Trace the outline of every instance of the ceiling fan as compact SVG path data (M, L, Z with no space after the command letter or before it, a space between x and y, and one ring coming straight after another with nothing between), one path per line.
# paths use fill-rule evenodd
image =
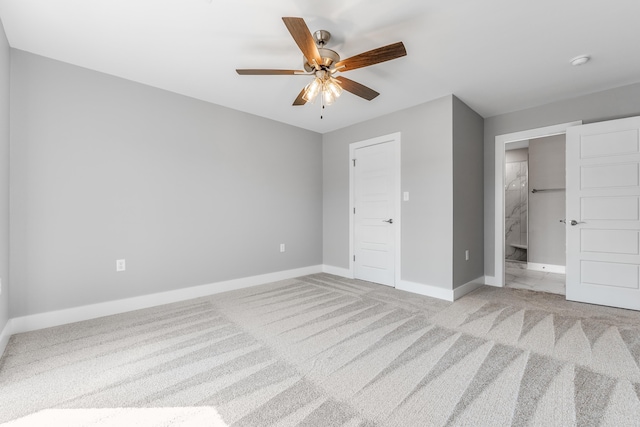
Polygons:
M369 66L401 57L407 54L403 43L399 42L368 51L343 60L335 51L324 47L331 37L330 32L323 30L317 31L312 35L303 19L295 17L282 17L284 23L298 46L304 55L303 70L257 69L235 69L239 75L303 75L314 76L313 81L304 87L293 103L294 106L300 106L312 101L321 93L322 105L331 105L341 93L343 89L369 101L376 97L380 94L373 89L341 76L334 77L335 72L344 72Z

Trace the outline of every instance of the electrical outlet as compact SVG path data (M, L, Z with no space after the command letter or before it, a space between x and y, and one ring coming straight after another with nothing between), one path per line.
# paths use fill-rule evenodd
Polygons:
M125 259L119 259L121 260L116 260L116 271L119 272L125 271L126 269Z
M280 245L280 251L281 253L285 252L285 245L286 244L282 243Z
M407 191L406 190L403 194L403 201L409 201L409 192Z
M469 250L465 250L465 260L468 261L469 259Z

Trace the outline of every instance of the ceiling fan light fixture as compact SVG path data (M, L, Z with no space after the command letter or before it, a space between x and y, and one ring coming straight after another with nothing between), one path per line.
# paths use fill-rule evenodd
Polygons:
M319 94L321 94L324 105L330 105L334 103L336 99L340 96L343 90L338 81L327 72L323 70L319 70L316 74L312 82L306 86L302 95L302 99L308 103L312 103Z
M313 81L306 86L302 97L305 101L309 103L314 101L314 100L318 94L322 89L323 85L322 81L316 76Z
M333 104L336 99L336 97L329 91L323 91L323 104L327 106L329 106Z
M324 83L322 92L323 92L324 105L331 105L341 94L343 89L335 78L329 77Z

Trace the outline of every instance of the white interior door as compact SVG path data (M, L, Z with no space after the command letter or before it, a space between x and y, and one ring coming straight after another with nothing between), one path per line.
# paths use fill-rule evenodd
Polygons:
M395 287L395 228L398 221L394 218L396 190L395 158L395 149L392 142L386 142L355 149L354 168L354 273L355 278Z
M577 301L640 310L640 208L640 117L636 117L572 127L567 130L567 288L567 299Z

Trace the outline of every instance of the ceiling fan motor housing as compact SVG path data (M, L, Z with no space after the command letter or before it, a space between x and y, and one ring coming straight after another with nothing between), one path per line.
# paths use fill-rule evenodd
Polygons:
M340 61L340 57L337 52L330 49L324 48L318 48L318 51L321 57L322 61L319 65L323 68L330 69L332 65ZM312 72L315 68L309 64L308 60L303 56L303 61L304 69L308 72Z
M329 31L323 30L318 30L314 32L313 36L317 46L321 48L322 47L328 43L331 38L331 34Z
M313 33L313 37L318 49L322 62L318 65L324 69L330 69L332 65L340 61L340 56L333 50L324 48L331 38L330 32L325 30L318 30ZM303 64L304 68L307 72L311 72L316 69L308 63L310 62L303 56Z

